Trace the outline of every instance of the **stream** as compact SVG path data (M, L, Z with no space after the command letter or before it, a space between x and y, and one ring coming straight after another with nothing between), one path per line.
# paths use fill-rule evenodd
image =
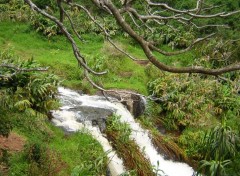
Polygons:
M164 159L164 156L158 153L156 148L153 145L150 138L147 130L142 129L139 123L135 122L134 118L128 110L120 103L116 101L112 100L111 102L105 99L105 97L100 96L96 96L82 95L77 92L61 87L58 88L59 96L62 106L59 110L52 111L52 115L53 117L52 122L57 126L64 129L65 131L70 133L85 129L102 145L104 152L106 152L109 159L109 165L108 165L111 175L114 176L120 175L126 171L122 160L119 158L107 139L101 132L105 127L105 123L104 122L108 116L114 113L120 116L120 121L129 124L132 131L130 138L134 140L143 152L144 150L144 155L148 158L155 169L163 171L158 173L157 175L172 176L190 176L194 175L194 170L188 165L186 163L176 162L169 160Z

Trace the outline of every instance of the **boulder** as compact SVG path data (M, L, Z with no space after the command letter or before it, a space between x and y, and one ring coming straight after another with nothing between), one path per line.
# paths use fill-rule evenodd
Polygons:
M115 90L117 91L105 92L105 96L115 98L119 100L128 110L132 115L136 118L140 116L144 113L145 109L146 102L143 96L140 95L135 93L136 92L126 91L119 91Z

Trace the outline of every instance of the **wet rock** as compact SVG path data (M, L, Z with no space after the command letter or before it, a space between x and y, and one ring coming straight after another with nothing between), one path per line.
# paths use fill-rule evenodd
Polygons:
M97 107L85 106L80 106L78 107L72 108L71 111L78 112L77 117L77 121L81 122L86 121L98 121L100 119L105 119L105 120L115 112L113 109L109 109Z
M131 94L133 95L131 95L132 103L132 108L130 112L135 116L133 117L138 117L142 115L144 113L145 109L145 103L146 105L144 98L138 95Z
M105 132L106 128L106 119L102 118L100 119L96 119L92 120L92 126L98 126L100 130L102 133Z
M140 116L144 113L145 109L145 104L146 104L145 100L142 96L130 91L122 92L115 91L113 92L107 92L106 91L105 96L115 98L119 100L128 110L132 115L136 118Z

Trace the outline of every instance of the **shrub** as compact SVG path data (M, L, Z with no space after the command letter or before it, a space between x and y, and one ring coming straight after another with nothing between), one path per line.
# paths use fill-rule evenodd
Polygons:
M183 74L179 75L175 74L165 73L159 78L149 83L148 86L149 93L156 97L161 99L160 105L162 109L159 113L162 114L162 119L166 128L171 129L178 129L179 127L194 126L208 126L212 124L212 119L215 117L219 118L224 116L227 114L231 114L234 116L238 116L240 112L239 108L236 108L240 106L240 97L236 93L234 89L235 88L230 85L223 84L216 80L211 78L205 79L198 75L189 75Z
M225 166L228 166L228 168L232 168L233 161L234 161L236 156L237 158L239 154L239 136L230 128L232 127L227 126L226 123L225 119L223 117L222 122L222 123L214 128L213 128L207 132L203 140L203 143L201 148L202 150L202 154L204 155L204 159L200 163L199 171L201 171L207 175L219 176L223 176L227 175L226 172L227 167Z
M30 108L39 112L45 113L54 107L55 103L55 94L57 93L58 79L55 75L50 74L36 71L30 72L17 72L16 73L14 69L4 68L0 71L0 75L6 75L2 79L0 83L1 88L0 89L0 93L2 96L0 103L0 105L9 109L13 109L17 110L22 111L26 110ZM32 59L25 61L20 61L18 57L14 56L10 51L6 51L1 53L0 54L0 62L18 67L22 69L38 68L40 66L32 60ZM10 75L10 77L7 76Z
M33 1L39 8L44 9L47 7L49 7L53 8L56 4L54 0L33 0Z
M49 39L52 35L53 36L57 35L59 30L56 24L49 19L44 17L40 14L36 13L32 13L30 20L31 24L31 25L33 28L34 29L38 32L48 37Z
M4 1L4 0L1 2L0 0L0 21L7 20L17 21L21 21L24 22L28 20L30 12L29 8L26 4L25 5L23 0L10 0Z
M50 110L55 107L57 102L55 98L55 94L57 93L58 79L55 75L39 72L38 71L32 72L16 72L15 69L3 67L0 71L0 98L1 96L0 103L1 112L0 123L0 135L7 136L12 129L13 125L9 116L5 116L4 112L8 113L8 111L14 112L18 111L23 112L32 116L40 113L45 114ZM9 50L4 52L0 53L0 63L9 65L23 69L32 69L37 68L40 66L31 59L26 61L20 61L18 57L14 56Z
M0 122L0 136L8 137L8 136L10 132L13 128L13 125L10 119L9 119L4 115L4 111L2 110L1 109Z

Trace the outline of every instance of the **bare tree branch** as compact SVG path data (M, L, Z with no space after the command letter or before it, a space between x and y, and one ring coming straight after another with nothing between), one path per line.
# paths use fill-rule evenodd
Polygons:
M65 26L55 17L51 15L50 15L43 10L42 10L35 5L31 0L25 0L26 3L34 10L35 10L44 16L48 18L57 24L60 29L61 29L63 33L69 41L71 43L74 55L80 65L84 67L83 68L87 70L91 73L97 75L102 75L107 73L106 71L104 72L96 72L94 71L90 68L87 65L84 57L81 55L76 43L70 34L67 30ZM59 4L60 9L61 8L61 4Z
M93 22L101 29L105 36L108 42L116 49L131 59L135 61L139 59L137 59L135 58L126 52L118 46L111 40L110 35L102 25L96 21L89 11L84 7L81 5L74 3L67 3L73 7L75 6L85 11L86 13Z
M5 68L13 71L11 72L13 73L0 74L0 78L7 79L12 79L13 76L18 74L21 73L28 72L32 72L36 71L39 72L43 72L48 71L48 68L50 67L42 68L43 67L32 68L26 69L28 68L22 68L12 64L0 64L0 67Z
M151 63L152 62L155 66L161 70L162 70L174 73L199 73L213 75L218 75L226 72L240 70L240 63L238 63L221 68L217 69L212 69L204 68L196 66L188 67L182 67L180 68L172 66L168 66L160 62L153 54L150 48L151 46L148 41L145 40L134 31L131 27L124 19L117 8L114 5L110 0L105 0L104 2L105 4L111 11L119 25L120 25L125 32L126 32L134 39L139 43L145 53L145 54Z
M155 43L146 37L147 34L152 34L159 31L159 26L165 26L172 29L176 32L179 32L172 26L170 21L175 21L181 24L181 26L193 26L198 29L206 27L225 27L227 26L217 24L198 26L193 19L205 19L221 17L221 18L230 16L235 14L240 13L240 9L232 12L220 12L211 14L205 11L218 7L216 6L207 6L204 4L204 0L196 0L196 5L194 8L187 10L181 10L171 7L165 3L152 2L151 0L145 0L144 9L140 13L138 9L134 8L134 0L121 0L120 7L116 7L111 0L92 0L93 3L100 9L104 10L109 15L113 17L121 28L125 32L140 45L148 60L160 70L176 73L199 73L213 75L219 75L226 72L240 70L240 63L236 63L222 68L214 69L204 68L199 66L181 67L170 66L160 62L153 52L155 51L167 56L176 55L189 51L197 44L212 37L215 34L212 34L196 39L187 47L178 51L168 52L156 46ZM72 46L73 52L78 62L84 69L84 73L89 82L96 88L102 91L108 91L98 85L90 78L89 73L101 75L107 72L101 72L99 73L94 71L88 67L86 60L81 54L73 38L69 33L64 24L55 17L38 8L31 0L25 0L33 10L35 10L56 23L70 42ZM113 45L117 50L123 53L133 60L135 61L136 59L119 47L112 41L109 33L95 18L86 7L76 3L69 2L65 0L58 0L58 4L59 8L67 17L75 34L79 37L72 20L63 7L62 8L61 1L72 7L77 7L83 10L94 23L103 33L107 41ZM130 17L130 22L126 21L125 18L128 14ZM133 30L137 27L140 32ZM152 23L154 24L152 28Z

